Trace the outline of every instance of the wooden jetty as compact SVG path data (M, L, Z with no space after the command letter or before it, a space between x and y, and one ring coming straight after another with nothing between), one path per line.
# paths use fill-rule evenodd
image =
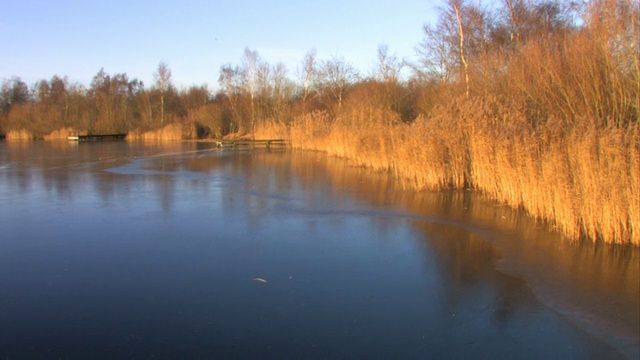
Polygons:
M260 147L262 146L267 148L274 147L285 147L289 145L289 141L284 139L219 139L214 141L218 147Z
M68 136L68 140L73 141L105 141L124 140L128 134L96 134L94 135L80 135Z

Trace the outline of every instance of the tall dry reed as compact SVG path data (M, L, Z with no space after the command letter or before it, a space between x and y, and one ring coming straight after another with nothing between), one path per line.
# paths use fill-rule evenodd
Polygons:
M131 139L149 141L171 141L188 139L192 139L196 138L196 131L193 124L189 124L171 123L157 130L143 132L133 131L129 132L127 138Z
M347 158L361 166L394 173L404 186L416 189L474 188L485 192L498 201L526 210L533 216L553 222L570 238L586 237L613 243L629 243L640 245L639 227L640 223L640 138L638 126L600 128L588 124L564 129L550 120L547 127L539 128L533 127L519 107L494 97L456 101L446 107L435 107L430 118L420 117L410 125L397 121L397 115L384 109L353 108L334 118L325 112L315 112L298 117L290 126L292 145L297 148L324 151L331 155Z
M256 139L290 139L289 129L284 123L276 121L273 119L267 119L265 120L257 121L253 134Z
M27 130L23 129L22 129L18 131L16 130L11 130L6 133L6 139L9 140L31 140L35 138L33 134Z
M43 137L44 140L67 140L69 136L74 135L77 133L71 128L60 128L62 129L55 130L48 134Z

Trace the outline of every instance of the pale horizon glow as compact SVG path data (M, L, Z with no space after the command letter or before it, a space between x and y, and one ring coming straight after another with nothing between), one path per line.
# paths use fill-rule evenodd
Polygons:
M24 0L18 1L0 0L0 31L3 50L0 54L0 80L18 76L29 85L56 75L87 86L102 67L109 74L126 73L129 78L142 80L146 87L150 86L159 63L164 62L171 68L173 84L180 88L206 84L212 90L218 89L219 68L225 64L240 64L245 47L257 51L261 58L272 64L282 62L287 66L289 77L295 79L304 54L314 48L319 60L340 56L366 76L374 68L379 44L387 44L390 54L401 60L415 60L415 48L421 40L423 24L435 21L435 4L428 0L408 0L294 1L288 0L254 1L219 0L213 1L174 1L72 0L64 1Z

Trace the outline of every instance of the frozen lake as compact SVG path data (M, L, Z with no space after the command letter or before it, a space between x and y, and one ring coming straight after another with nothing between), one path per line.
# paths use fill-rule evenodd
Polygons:
M240 150L218 149L207 143L146 144L131 142L74 143L0 141L0 358L382 358L608 358L638 358L640 325L639 252L636 248L570 243L543 224L470 191L419 193L399 190L389 175L372 173L324 155L273 149Z

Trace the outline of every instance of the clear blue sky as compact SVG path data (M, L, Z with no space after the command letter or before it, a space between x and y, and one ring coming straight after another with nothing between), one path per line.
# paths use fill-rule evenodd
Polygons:
M0 80L17 75L30 85L41 79L50 79L53 75L68 76L71 81L88 84L102 66L108 74L125 73L131 78L137 78L151 86L152 76L161 61L167 63L172 72L174 84L179 87L206 84L213 90L218 88L217 82L219 67L226 63L239 64L245 47L258 51L260 57L272 64L281 61L286 64L291 78L295 78L297 70L306 51L315 48L319 59L327 59L333 56L343 57L364 74L374 67L378 44L385 43L398 58L415 58L414 47L422 40L422 24L434 21L436 9L432 0L319 0L315 1L295 0L180 0L0 0Z

